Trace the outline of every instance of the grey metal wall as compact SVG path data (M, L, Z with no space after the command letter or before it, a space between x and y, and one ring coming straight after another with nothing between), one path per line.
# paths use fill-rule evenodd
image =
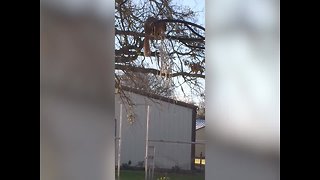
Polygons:
M195 147L195 155L196 157L200 157L200 153L202 153L202 156L205 157L205 145L203 144L196 144ZM197 130L196 131L196 141L204 141L206 140L205 133L205 127L204 127L202 128L201 128Z
M127 119L127 115L126 111L128 107L127 105L123 106L122 136L121 157L121 164L126 163L130 160L133 166L137 165L139 161L144 161L145 151L146 120L147 116L147 105L150 104L149 140L156 140L185 141L190 142L192 137L192 109L184 106L177 105L162 101L152 99L151 101L148 97L129 92L127 93L136 105L134 108L135 118L135 123L130 124ZM158 142L150 142L149 146L155 146L156 150L155 162L155 166L159 168L171 168L178 165L181 169L190 170L191 166L191 144L178 144ZM120 100L119 96L116 96L115 105L115 114L117 121L117 133L119 126L119 118Z

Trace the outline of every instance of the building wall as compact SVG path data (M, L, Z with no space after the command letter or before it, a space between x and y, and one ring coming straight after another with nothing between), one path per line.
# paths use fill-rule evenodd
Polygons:
M202 128L201 128L197 130L196 131L196 141L204 141L206 140L205 135L205 127L204 127ZM196 144L195 149L195 157L200 157L200 153L202 152L202 156L205 157L205 145L201 144Z
M127 119L127 112L128 106L124 104L123 109L122 134L121 159L121 164L126 163L130 160L133 166L137 165L139 161L144 161L145 153L146 117L147 119L147 104L150 105L149 138L151 140L159 140L182 141L190 142L192 139L192 113L193 109L154 99L152 101L147 97L133 93L127 93L136 105L133 110L136 114L135 121L131 125ZM190 170L191 166L191 144L178 144L158 142L150 142L149 146L155 146L156 151L155 160L155 166L159 168L171 168L176 165L183 169ZM117 133L119 128L120 106L120 100L119 96L116 96L115 105L115 112L117 123Z

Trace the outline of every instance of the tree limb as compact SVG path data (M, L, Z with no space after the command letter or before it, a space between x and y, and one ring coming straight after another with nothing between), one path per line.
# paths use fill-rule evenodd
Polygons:
M125 65L115 64L115 69L119 70L128 71L144 73L152 74L157 75L165 76L165 73L161 73L159 70L151 68L138 67L130 65ZM186 72L178 72L170 74L170 77L184 76L193 77L201 78L205 78L205 75L201 74L193 74Z
M168 39L178 40L181 41L185 41L200 42L204 42L204 39L200 38L190 38L182 37L172 36L166 35L165 37ZM145 37L145 33L134 32L130 31L126 31L115 29L115 34L122 35L127 35L138 36Z
M182 23L186 25L189 25L194 26L198 28L203 30L204 32L205 30L205 28L197 24L190 22L182 20L172 19L160 19L162 20L158 20L158 22L173 22Z

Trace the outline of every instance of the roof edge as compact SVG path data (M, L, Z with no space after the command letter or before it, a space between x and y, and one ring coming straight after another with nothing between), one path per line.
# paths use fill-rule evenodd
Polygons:
M125 91L131 92L136 94L149 97L154 99L159 100L173 104L179 105L185 107L193 109L197 109L198 107L198 106L181 101L176 100L162 96L137 89L126 86L121 86L121 89Z

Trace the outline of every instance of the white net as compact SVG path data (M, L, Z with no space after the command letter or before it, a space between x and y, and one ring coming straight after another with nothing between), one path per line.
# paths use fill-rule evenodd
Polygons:
M159 52L160 56L159 55L160 67L160 74L163 75L164 79L164 85L167 87L169 87L171 83L172 64L172 63L168 53L168 47L169 47L165 39L161 39L160 42L159 48Z

